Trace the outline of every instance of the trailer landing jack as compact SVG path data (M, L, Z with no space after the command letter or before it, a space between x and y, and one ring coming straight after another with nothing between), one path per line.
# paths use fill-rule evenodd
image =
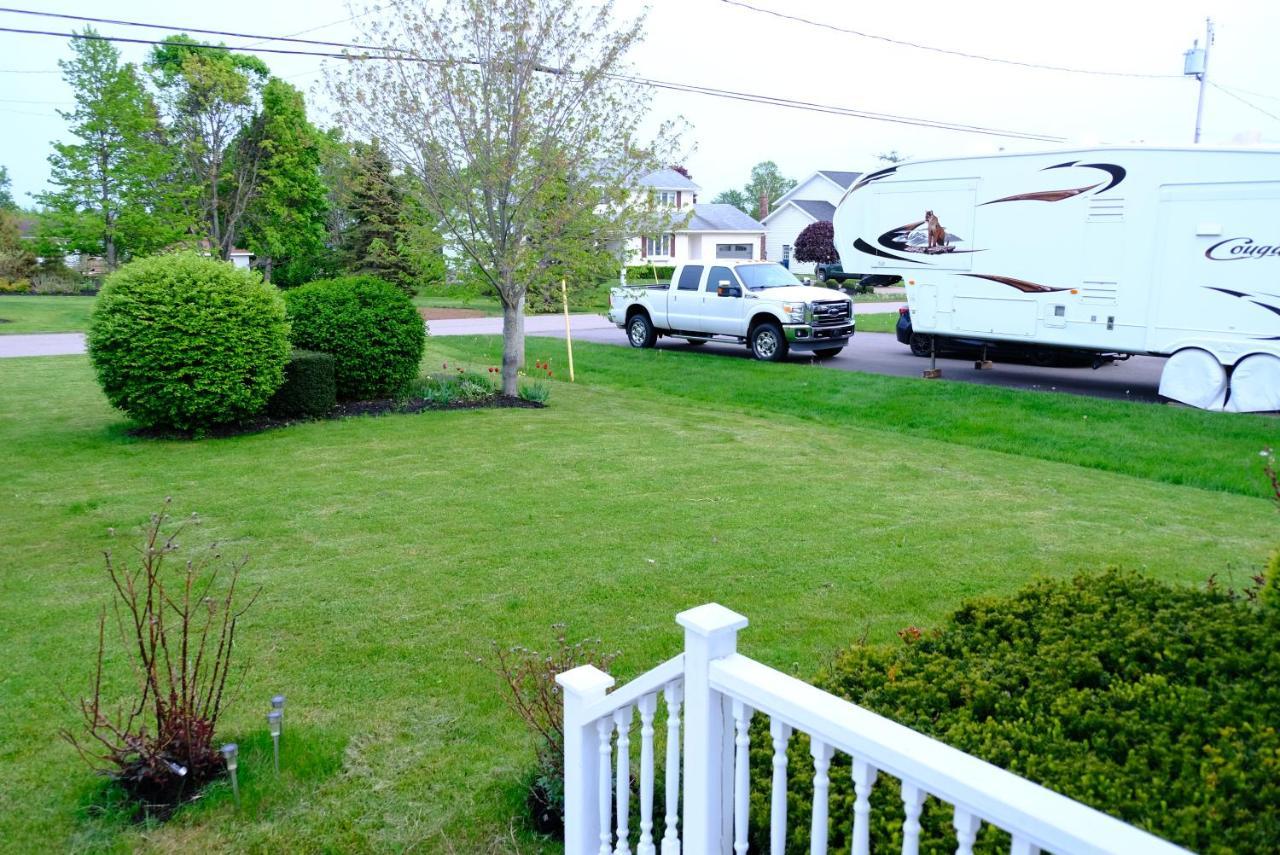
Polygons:
M922 372L923 379L940 379L942 376L942 370L936 366L936 337L930 336L930 367Z
M975 361L974 366L975 370L990 370L993 368L993 364L987 355L987 346L984 344L982 348L980 359Z

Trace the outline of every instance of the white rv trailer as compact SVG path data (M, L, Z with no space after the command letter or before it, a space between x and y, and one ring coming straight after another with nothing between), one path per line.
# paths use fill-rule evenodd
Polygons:
M973 339L1044 344L1109 353L1167 355L1159 393L1199 408L1241 411L1280 411L1280 149L1224 148L1111 147L910 162L864 174L846 193L834 216L836 246L846 271L901 276L906 284L913 331Z

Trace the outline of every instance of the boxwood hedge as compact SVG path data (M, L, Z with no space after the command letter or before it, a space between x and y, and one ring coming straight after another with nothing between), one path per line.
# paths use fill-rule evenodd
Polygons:
M398 396L417 375L425 344L425 324L409 297L396 286L372 276L351 276L313 282L284 293L292 329L292 342L297 348L327 353L333 355L337 395L340 400L364 400Z
M900 646L855 646L839 654L815 681L826 690L1190 849L1206 853L1275 852L1280 850L1280 652L1276 607L1221 590L1172 587L1135 574L1114 571L1065 581L1038 581L1012 597L979 599L963 605L935 633L904 629ZM812 767L807 738L794 737L790 749L789 852L808 852ZM752 730L753 845L768 850L770 748L765 716L757 716ZM900 851L903 818L898 780L882 776L872 792L872 851ZM848 849L853 800L848 757L838 757L831 771L831 848ZM921 851L955 851L949 806L927 800ZM977 852L1008 852L1008 837L984 825Z
M286 365L284 382L269 401L268 412L276 418L317 418L328 414L336 405L336 392L334 374L334 359L330 354L304 350L293 350Z
M108 400L142 425L187 431L240 421L258 414L281 382L289 350L288 329L283 302L275 289L263 283L257 273L191 253L146 258L127 264L108 278L91 317L87 337L89 354Z

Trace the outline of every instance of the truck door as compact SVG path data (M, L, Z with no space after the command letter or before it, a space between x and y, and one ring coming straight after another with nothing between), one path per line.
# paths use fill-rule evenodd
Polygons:
M700 265L685 265L680 271L678 279L673 282L668 294L668 315L667 324L670 329L681 330L700 331L699 320L701 312L701 295L699 287L704 267Z
M744 335L743 319L745 304L741 282L730 268L723 266L713 266L707 276L702 297L701 325L699 329L714 333L730 335ZM737 288L737 296L718 296L718 286L727 282L729 287Z

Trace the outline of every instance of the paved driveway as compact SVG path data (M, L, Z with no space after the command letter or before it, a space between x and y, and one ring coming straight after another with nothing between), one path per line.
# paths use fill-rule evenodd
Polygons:
M50 333L41 334L0 335L0 358L11 357L48 356L82 354L86 352L84 333Z

